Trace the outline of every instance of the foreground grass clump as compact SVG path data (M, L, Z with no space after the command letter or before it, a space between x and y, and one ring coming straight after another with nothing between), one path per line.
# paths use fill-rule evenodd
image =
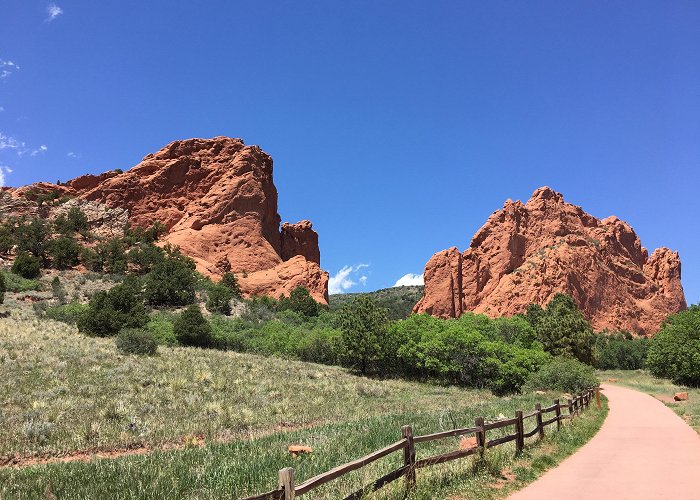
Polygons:
M601 382L613 383L629 387L649 394L663 402L700 434L700 389L687 387L675 384L671 380L655 377L647 370L610 370L598 372ZM672 399L674 394L681 391L688 392L689 397L688 401L677 402Z
M26 498L41 497L49 486L57 498L239 498L275 488L277 470L287 466L295 468L297 482L380 448L400 438L400 426L410 421L418 433L427 433L470 424L478 414L493 418L502 413L510 415L518 408L534 405L536 397L525 396L508 400L491 400L456 412L409 412L330 424L292 432L280 432L258 438L183 450L89 462L47 465L22 469L0 469L0 498ZM583 414L557 432L555 426L548 427L544 442L530 437L524 453L515 459L513 447L508 445L487 451L485 463L477 463L471 458L419 470L416 490L408 498L467 498L471 499L500 498L530 482L581 446L597 432L607 412L607 406L599 411L593 405ZM399 452L313 491L312 498L327 499L341 498L401 464L402 458ZM418 446L418 458L454 449L459 445L455 438ZM404 482L400 480L375 494L372 498L404 499ZM313 454L293 458L287 451L288 444L302 443L313 447Z
M245 438L275 431L332 422L349 421L380 415L399 414L416 409L427 412L465 409L479 401L493 400L490 392L391 380L381 381L354 376L345 369L238 353L192 348L160 346L156 356L142 357L120 354L113 339L90 337L78 334L75 327L48 320L40 320L27 313L18 312L0 323L0 379L5 381L0 387L0 457L55 453L84 449L105 449L143 445L155 446L180 440L186 435L203 435L206 441Z

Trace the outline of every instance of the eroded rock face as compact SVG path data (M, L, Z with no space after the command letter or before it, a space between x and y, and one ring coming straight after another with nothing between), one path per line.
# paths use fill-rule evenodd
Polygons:
M277 191L273 182L273 159L256 146L246 146L241 139L217 137L212 139L192 139L173 142L154 154L147 155L142 161L127 172L113 171L98 175L85 175L59 186L41 184L41 191L57 189L59 193L78 197L99 212L101 206L128 211L129 222L134 226L148 227L155 221L163 222L168 232L163 241L180 246L183 252L194 259L200 272L217 278L230 269L240 277L244 293L277 297L282 293L288 294L295 286L305 285L316 300L327 304L328 274L321 270L317 235L309 221L280 226L281 219L277 211ZM34 185L22 189L36 189Z
M614 216L600 220L584 212L580 207L564 202L562 195L546 186L535 191L527 204L507 200L503 208L492 214L486 223L474 236L469 249L463 252L454 247L435 254L425 266L425 292L414 311L445 318L456 317L467 311L483 313L493 317L523 312L529 303L547 304L556 293L563 292L573 297L596 330L623 329L639 334L654 334L667 315L685 309L686 303L681 283L681 265L678 253L665 248L658 249L650 256L631 227Z

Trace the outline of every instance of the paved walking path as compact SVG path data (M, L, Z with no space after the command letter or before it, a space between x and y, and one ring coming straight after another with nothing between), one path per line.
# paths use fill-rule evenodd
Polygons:
M606 500L663 500L700 499L700 436L670 409L653 397L634 390L603 383L602 389L609 401L609 414L599 432L577 452L527 487L511 496L509 500L541 500L549 498Z

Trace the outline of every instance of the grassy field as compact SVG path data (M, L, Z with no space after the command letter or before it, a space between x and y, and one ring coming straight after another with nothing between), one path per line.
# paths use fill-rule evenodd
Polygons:
M693 428L700 434L700 389L683 387L673 384L670 380L654 378L649 372L642 370L609 370L599 372L599 377L602 382L614 383L632 388L649 394L663 402L686 421ZM678 402L673 400L673 394L680 391L686 391L689 395L689 401Z
M0 498L37 498L48 490L58 498L235 498L275 488L278 469L293 465L299 481L382 447L400 438L400 426L411 423L418 435L472 424L476 415L494 419L501 415L511 416L516 409L530 410L538 402L549 405L557 393L496 398L490 392L392 380L360 378L341 368L213 350L161 347L155 358L119 355L111 339L89 338L63 323L37 319L28 309L15 309L11 318L0 320L0 465L18 464L23 467L0 467ZM513 461L513 449L506 446L489 452L487 466L475 471L471 459L423 470L414 498L479 498L498 497L529 480L586 441L599 426L605 413L593 410ZM349 493L399 464L400 453L316 491L313 498L334 498ZM456 448L456 439L419 447L419 457ZM305 444L314 448L312 455L292 458L286 450L289 444ZM145 454L89 460L94 452L119 455L128 448ZM400 483L378 494L376 498L398 498L404 494ZM81 458L89 461L61 462L67 458Z
M59 499L85 498L237 498L275 488L277 470L289 466L294 467L299 481L370 452L398 439L400 426L410 421L420 433L469 424L477 414L496 415L535 401L533 396L503 401L492 401L476 405L449 418L425 412L380 416L289 432L280 432L260 438L152 454L89 462L46 465L17 469L0 469L0 498L36 498L45 493L47 488ZM409 498L464 498L473 499L500 498L530 482L590 439L601 425L606 412L592 408L556 433L552 426L545 440L534 445L536 438L530 438L525 453L515 460L512 446L503 446L487 452L485 464L477 466L472 458L419 470L418 487ZM401 464L401 454L395 454L314 491L310 498L341 498ZM457 440L447 440L440 445L418 447L418 458L456 448ZM376 494L374 498L400 499L404 497L404 483L399 481ZM311 455L292 458L285 450L290 443L301 443L314 447Z

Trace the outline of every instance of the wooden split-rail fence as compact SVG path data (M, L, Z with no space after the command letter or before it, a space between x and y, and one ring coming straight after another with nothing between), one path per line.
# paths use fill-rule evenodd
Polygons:
M559 430L563 419L570 419L589 406L594 395L600 408L599 388L595 387L584 391L565 403L555 400L552 405L544 408L537 404L534 411L525 414L520 410L516 411L514 418L488 422L482 417L476 417L474 427L450 430L414 437L411 425L402 426L402 439L379 450L313 477L300 484L295 484L293 467L279 470L279 488L265 493L245 498L244 500L290 500L303 495L337 478L368 465L395 452L403 451L404 464L347 497L345 500L357 500L400 478L405 477L407 488L412 489L416 482L416 471L422 468L443 463L477 454L483 454L484 450L515 441L516 455L521 453L525 445L525 439L537 435L542 439L546 425L556 424ZM476 438L476 446L470 448L457 450L418 460L416 458L416 444L454 437L464 437L473 434ZM504 428L514 426L515 433L493 439L487 440L487 431ZM525 421L534 418L536 423L532 430L525 432ZM549 419L544 417L553 414Z

